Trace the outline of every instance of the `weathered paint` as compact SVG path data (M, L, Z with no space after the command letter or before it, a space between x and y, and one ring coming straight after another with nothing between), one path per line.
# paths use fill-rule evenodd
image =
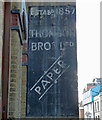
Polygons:
M28 70L27 91L27 116L78 116L78 101L77 80L77 64L76 43L76 6L74 5L64 5L58 6L60 5L54 6L33 6L29 7L28 12L29 16L28 25L28 38L29 42L28 49Z

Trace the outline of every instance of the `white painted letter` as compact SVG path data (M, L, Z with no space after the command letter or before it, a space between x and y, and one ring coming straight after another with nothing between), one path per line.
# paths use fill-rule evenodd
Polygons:
M53 80L52 76L53 78L53 73L49 72L47 75L47 77L52 80Z
M71 42L69 44L70 47L74 46L74 44L75 43Z
M60 74L61 73L61 69L60 71L59 69L54 67L52 70L57 74Z
M36 92L40 95L41 95L41 91L40 93L41 87L39 86L38 85L35 89Z
M46 50L50 50L51 48L51 44L48 42L47 41L44 45L44 49Z
M64 62L61 60L59 60L57 64L61 67L64 68L65 66Z
M36 43L32 43L32 51L36 51L37 50L37 46Z
M64 50L65 48L64 47L64 43L60 42L60 50Z
M51 82L43 80L41 82L44 89L45 89L45 88L47 85L48 84Z
M38 50L43 50L43 43L42 42L38 42Z

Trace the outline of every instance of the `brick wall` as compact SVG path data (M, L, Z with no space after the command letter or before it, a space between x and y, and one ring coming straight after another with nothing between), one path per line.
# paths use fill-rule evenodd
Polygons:
M26 115L26 87L27 73L27 66L23 66L22 69L22 88L21 101L21 117L23 117L23 119Z
M26 41L23 37L22 40L24 44L25 45L21 45L19 34L17 30L11 30L10 37L10 76L9 87L8 104L8 118L16 118L25 117L26 109L26 78L27 66L25 65L22 66L22 59L24 62L26 54L22 56L22 49L23 47L23 52L28 49L25 49ZM22 17L22 11L24 6L21 2L13 3L15 2L11 3L11 10L15 10L19 9L21 11L20 15L21 13L21 19ZM22 30L22 34L23 36L23 32ZM26 56L26 60L27 62L27 58Z
M8 105L8 119L9 117L13 118L12 117L17 118L24 117L22 118L26 117L26 90L27 74L27 40L24 40L24 37L23 40L23 46L21 46L20 41L19 35L17 31L15 30L11 30L11 36L10 41L11 39L10 52L10 75L9 88ZM11 10L14 9L20 9L22 12L24 5L23 7L21 2L20 4L19 2L17 3L12 3L11 6ZM28 4L27 8L30 5L37 5L35 6L42 5L49 5L49 3L35 3L37 4L33 3L34 4L30 3L28 3L30 4L26 3ZM59 5L59 3L56 3L56 5ZM53 5L53 4L54 3L50 4ZM63 6L63 3L62 4Z
M10 61L10 75L9 90L9 98L8 102L9 100L8 107L8 116L11 117L18 117L16 118L20 117L21 107L20 109L21 105L21 84L22 76L21 78L22 74L22 64L21 59L22 55L21 57L22 51L22 45L21 47L19 36L17 31L13 30L12 32L11 30L11 49L10 47L11 51L10 49L11 54Z
M2 52L3 38L3 25L4 13L3 8L4 10L4 3L2 2L0 2L0 118L1 120L2 112L1 114L2 110L1 112L2 108L1 110L2 104L2 92L1 89L2 91L1 82L1 77L2 63Z

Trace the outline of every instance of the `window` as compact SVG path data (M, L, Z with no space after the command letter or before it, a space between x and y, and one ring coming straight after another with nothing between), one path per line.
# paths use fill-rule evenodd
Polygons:
M96 101L95 104L95 112L97 112L96 107ZM97 116L96 115L96 117L97 117Z
M99 111L99 101L97 101L97 111Z
M89 103L87 106L87 110L89 110Z
M98 116L98 120L100 120L99 114Z
M90 109L92 109L92 104L90 104Z
M101 107L100 106L102 112L102 101L101 99L101 103L100 105Z

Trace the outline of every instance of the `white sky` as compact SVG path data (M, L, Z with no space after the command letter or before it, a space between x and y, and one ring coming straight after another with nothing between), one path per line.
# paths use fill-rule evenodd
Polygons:
M95 78L99 78L100 76L100 0L76 0L77 6L77 42L78 48L77 46L78 62L78 77L79 95L79 101L82 100L82 93L83 89L86 85L87 83L92 82L93 79Z

